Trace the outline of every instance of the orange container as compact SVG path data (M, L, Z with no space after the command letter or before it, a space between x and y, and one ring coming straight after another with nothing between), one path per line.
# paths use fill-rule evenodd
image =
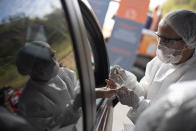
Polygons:
M142 34L142 35L139 47L137 51L137 54L143 55L144 56L151 57L151 58L155 56L156 56L156 49L158 44L156 36L153 31L145 29L143 29Z

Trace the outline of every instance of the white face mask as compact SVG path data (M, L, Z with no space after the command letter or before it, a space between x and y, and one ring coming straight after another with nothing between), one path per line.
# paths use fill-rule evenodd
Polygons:
M175 56L172 54L174 54L176 50L174 49L169 48L163 45L161 45L159 44L156 51L157 56L162 62L166 63L170 63L174 64L180 62L181 58L182 60L182 55L180 55ZM184 49L183 50L182 48L181 53L182 54L182 53Z

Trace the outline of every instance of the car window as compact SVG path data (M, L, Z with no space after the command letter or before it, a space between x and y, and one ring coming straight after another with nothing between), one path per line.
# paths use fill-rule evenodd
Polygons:
M77 128L77 130L82 130L82 115L80 87L77 71L76 62L74 58L73 44L71 38L67 25L67 21L63 12L60 1L56 0L32 0L28 1L24 0L1 0L0 3L0 74L0 88L4 101L1 106L5 106L7 110L24 118L37 129L45 130L59 128L71 129ZM55 67L59 65L58 70L50 67L56 66ZM57 72L56 75L52 74L53 70ZM46 51L49 55L45 55ZM45 57L49 58L46 61Z

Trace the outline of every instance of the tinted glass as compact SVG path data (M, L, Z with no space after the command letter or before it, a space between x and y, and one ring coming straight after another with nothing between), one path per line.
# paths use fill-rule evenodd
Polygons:
M26 120L37 130L46 130L63 128L67 129L74 128L78 128L77 130L83 130L81 116L82 116L80 88L74 56L73 47L70 34L67 26L67 22L62 9L60 1L56 0L11 0L1 0L0 3L0 77L0 92L1 106L4 106L8 110L13 113L23 117Z

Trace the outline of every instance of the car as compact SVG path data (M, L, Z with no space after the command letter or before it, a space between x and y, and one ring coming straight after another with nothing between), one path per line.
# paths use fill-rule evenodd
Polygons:
M77 99L81 105L82 112L75 123L59 125L58 124L54 126L51 122L46 130L53 130L57 131L64 130L91 131L108 131L112 129L113 99L102 98L96 99L95 89L106 87L105 79L108 78L109 72L109 66L110 66L105 43L102 33L96 18L92 10L87 1L81 0L35 0L23 1L1 0L0 3L1 7L0 12L0 76L1 100L6 99L1 103L0 107L3 108L0 112L0 129L11 130L26 130L25 126L36 130L38 128L32 123L37 122L41 125L45 124L35 120L29 122L28 117L24 117L17 109L19 103L20 105L20 98L16 97L16 92L23 91L30 76L24 76L19 73L16 66L16 61L19 50L27 44L33 41L40 41L49 43L52 49L56 51L57 60L62 67L70 69L75 72L80 85L81 99ZM30 105L30 108L37 107L36 102L34 105ZM11 126L14 128L9 127L9 123L15 123ZM5 121L4 117L10 119L10 121ZM20 119L25 122L20 125ZM29 99L36 99L29 96ZM32 114L37 112L32 110ZM46 114L45 119L49 119Z

